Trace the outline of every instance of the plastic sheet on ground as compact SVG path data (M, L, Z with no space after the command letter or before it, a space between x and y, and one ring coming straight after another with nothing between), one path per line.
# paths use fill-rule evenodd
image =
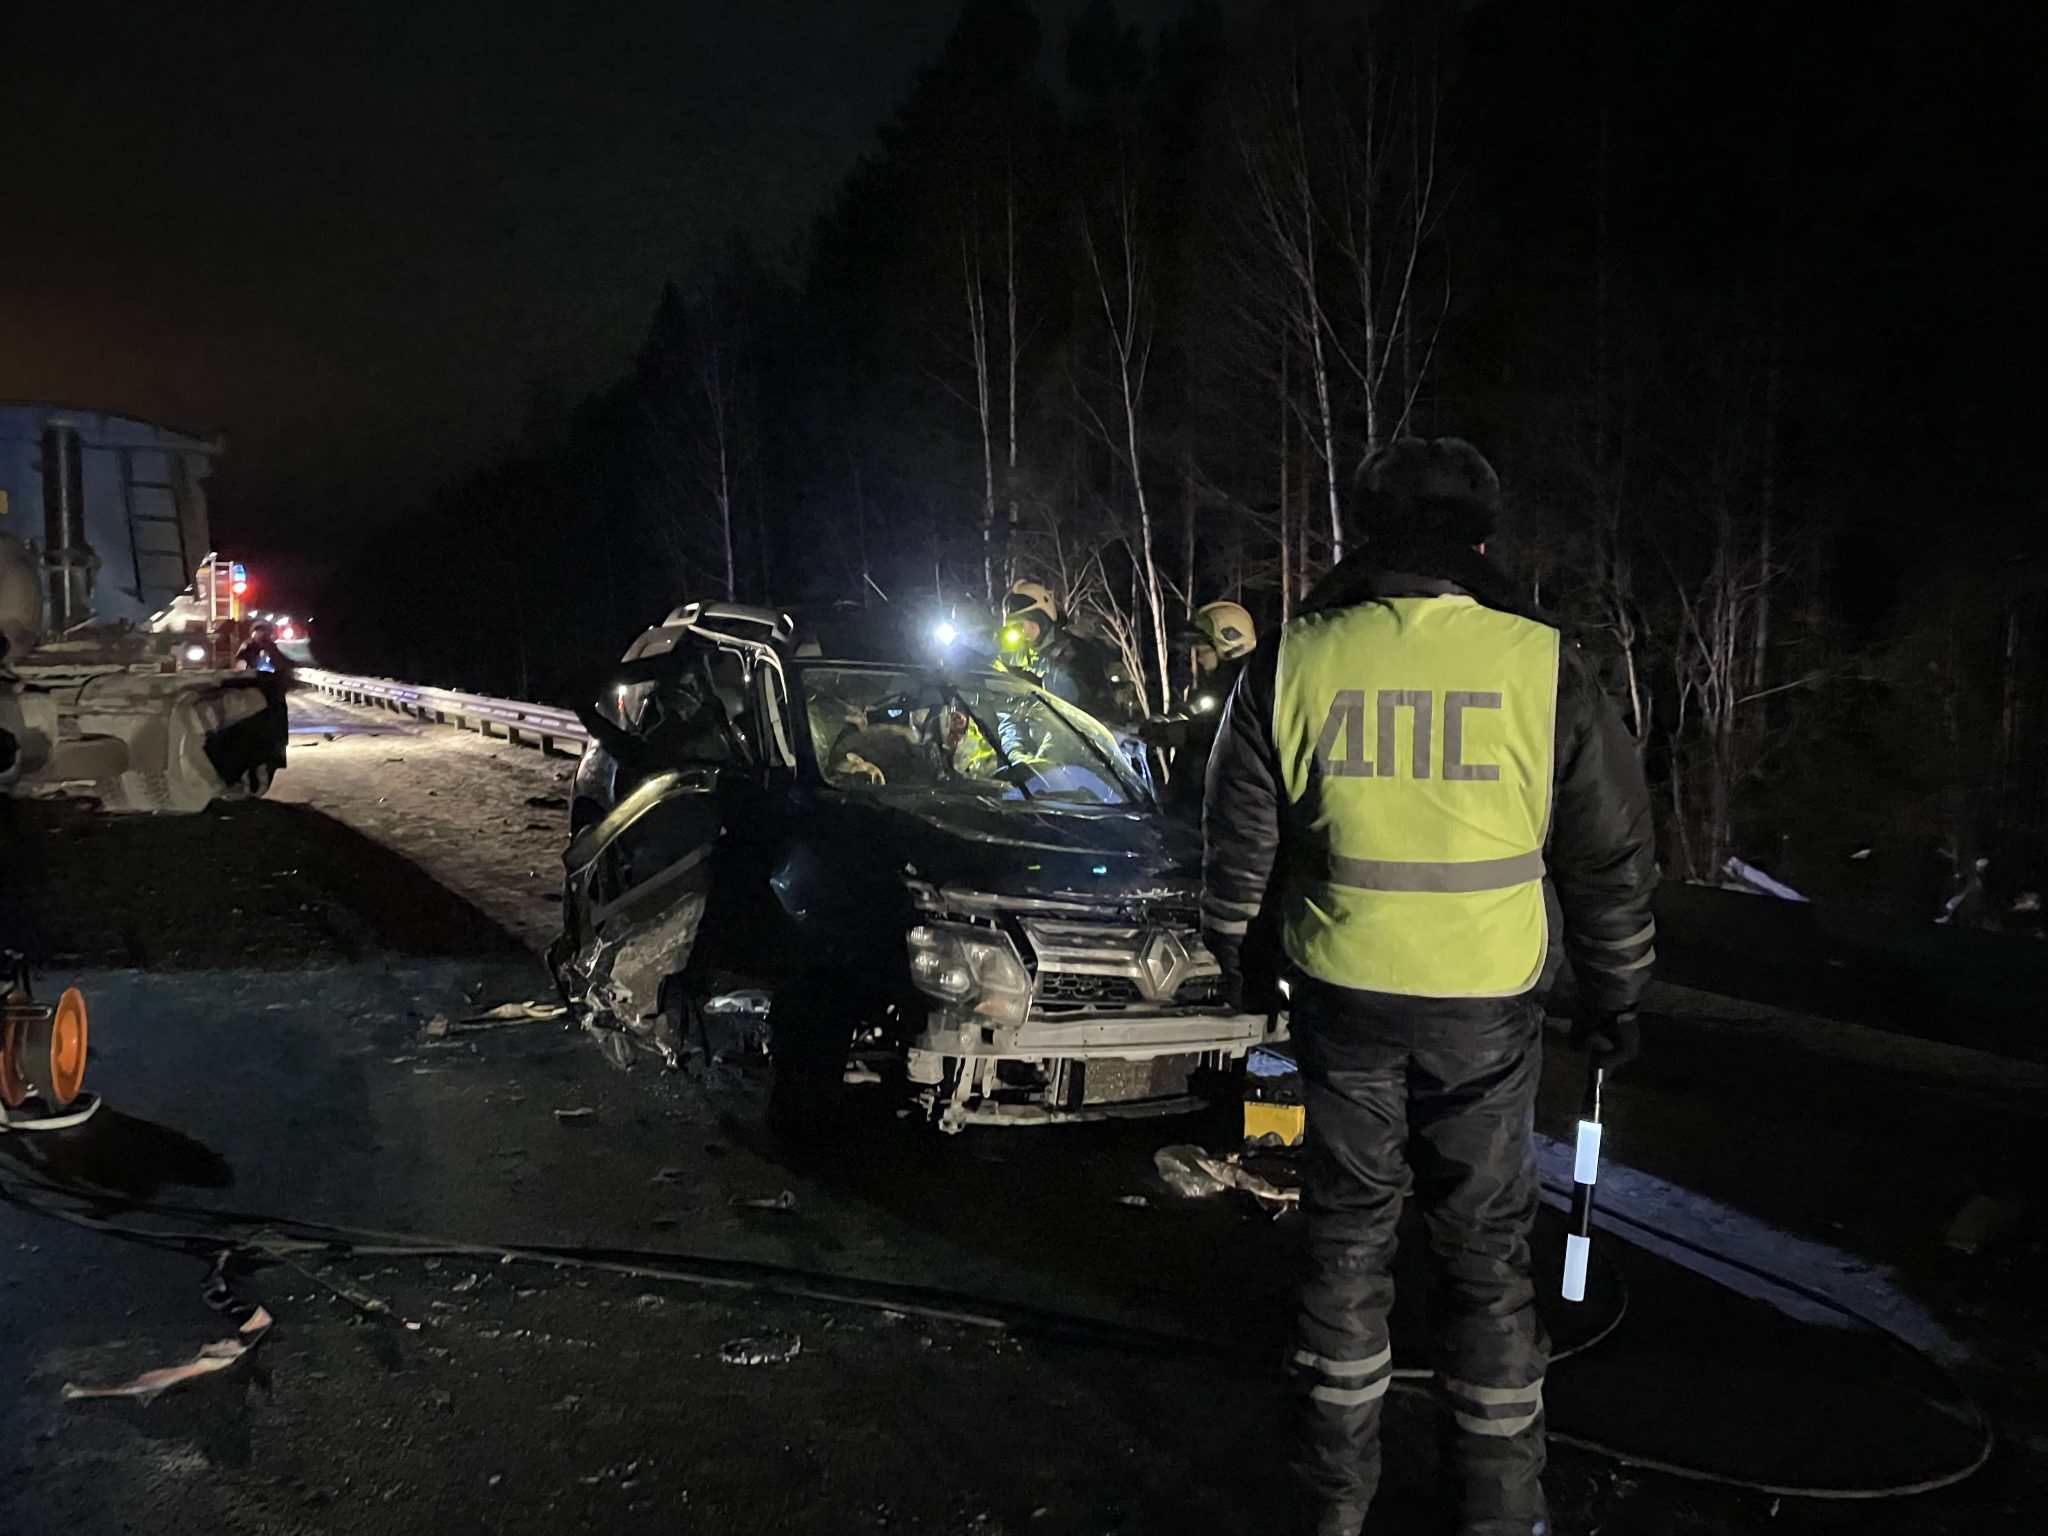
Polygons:
M147 1402L174 1385L225 1370L253 1349L272 1326L273 1319L266 1309L258 1306L242 1324L236 1336L205 1344L193 1358L179 1365L146 1371L118 1385L86 1386L66 1382L60 1393L67 1400L110 1398L127 1398Z
M1236 1157L1220 1157L1194 1145L1178 1144L1160 1148L1155 1154L1155 1171L1176 1194L1196 1199L1231 1188L1242 1190L1268 1206L1284 1206L1299 1202L1299 1191L1297 1187L1280 1185L1247 1168Z

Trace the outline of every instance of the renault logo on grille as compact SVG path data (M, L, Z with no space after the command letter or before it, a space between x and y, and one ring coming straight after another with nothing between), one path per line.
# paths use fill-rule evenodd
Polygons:
M1175 997L1188 975L1192 962L1186 946L1172 931L1155 929L1143 940L1140 952L1139 990L1150 1001L1166 1001Z

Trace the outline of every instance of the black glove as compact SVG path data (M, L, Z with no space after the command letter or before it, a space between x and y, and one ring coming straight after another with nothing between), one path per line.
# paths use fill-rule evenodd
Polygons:
M1245 979L1241 972L1228 970L1221 975L1221 1000L1233 1014L1240 1014L1246 1011L1246 992Z
M1220 934L1206 927L1201 934L1204 946L1216 961L1221 972L1221 998L1235 1012L1243 1012L1246 987L1242 962L1242 936Z
M1589 1065L1612 1076L1641 1055L1641 1034L1638 1014L1633 1010L1618 1011L1597 1009L1581 1009L1575 1018L1569 1037L1571 1047L1589 1051Z

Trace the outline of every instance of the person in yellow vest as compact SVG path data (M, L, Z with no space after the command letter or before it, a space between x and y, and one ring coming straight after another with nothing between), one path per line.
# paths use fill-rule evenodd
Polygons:
M1531 1142L1544 1013L1532 996L1548 957L1545 880L1554 886L1583 1009L1571 1037L1612 1070L1639 1051L1635 1008L1654 958L1651 898L1657 876L1649 798L1636 749L1588 662L1524 601L1485 553L1501 500L1495 472L1467 442L1400 439L1366 460L1352 509L1360 551L1342 561L1235 686L1211 760L1205 798L1204 937L1238 988L1246 933L1276 920L1292 983L1292 1028L1307 1104L1303 1201L1309 1250L1290 1362L1299 1421L1292 1474L1305 1529L1323 1536L1356 1536L1379 1481L1379 1412L1394 1369L1388 1334L1396 1228L1404 1198L1419 1200L1433 1256L1436 1379L1448 1417L1455 1524L1461 1536L1545 1536L1543 1381L1549 1345L1534 1308L1529 1238L1539 1196Z

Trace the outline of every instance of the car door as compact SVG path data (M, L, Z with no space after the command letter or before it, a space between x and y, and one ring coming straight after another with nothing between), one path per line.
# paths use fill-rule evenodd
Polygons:
M730 974L730 978L771 987L787 973L792 953L790 926L770 882L792 826L799 791L787 687L777 655L765 645L746 645L739 655L744 664L744 707L754 754L749 772L722 775L719 794L722 823L713 860L713 886L706 918L703 951L707 970Z
M663 1006L662 984L689 968L710 931L707 919L725 875L722 836L735 796L759 780L761 744L749 694L751 661L743 652L692 635L663 652L626 663L614 696L579 713L598 744L616 760L615 799L605 815L576 834L565 856L565 933L557 968L565 989L581 1007L627 1029L652 1030Z

